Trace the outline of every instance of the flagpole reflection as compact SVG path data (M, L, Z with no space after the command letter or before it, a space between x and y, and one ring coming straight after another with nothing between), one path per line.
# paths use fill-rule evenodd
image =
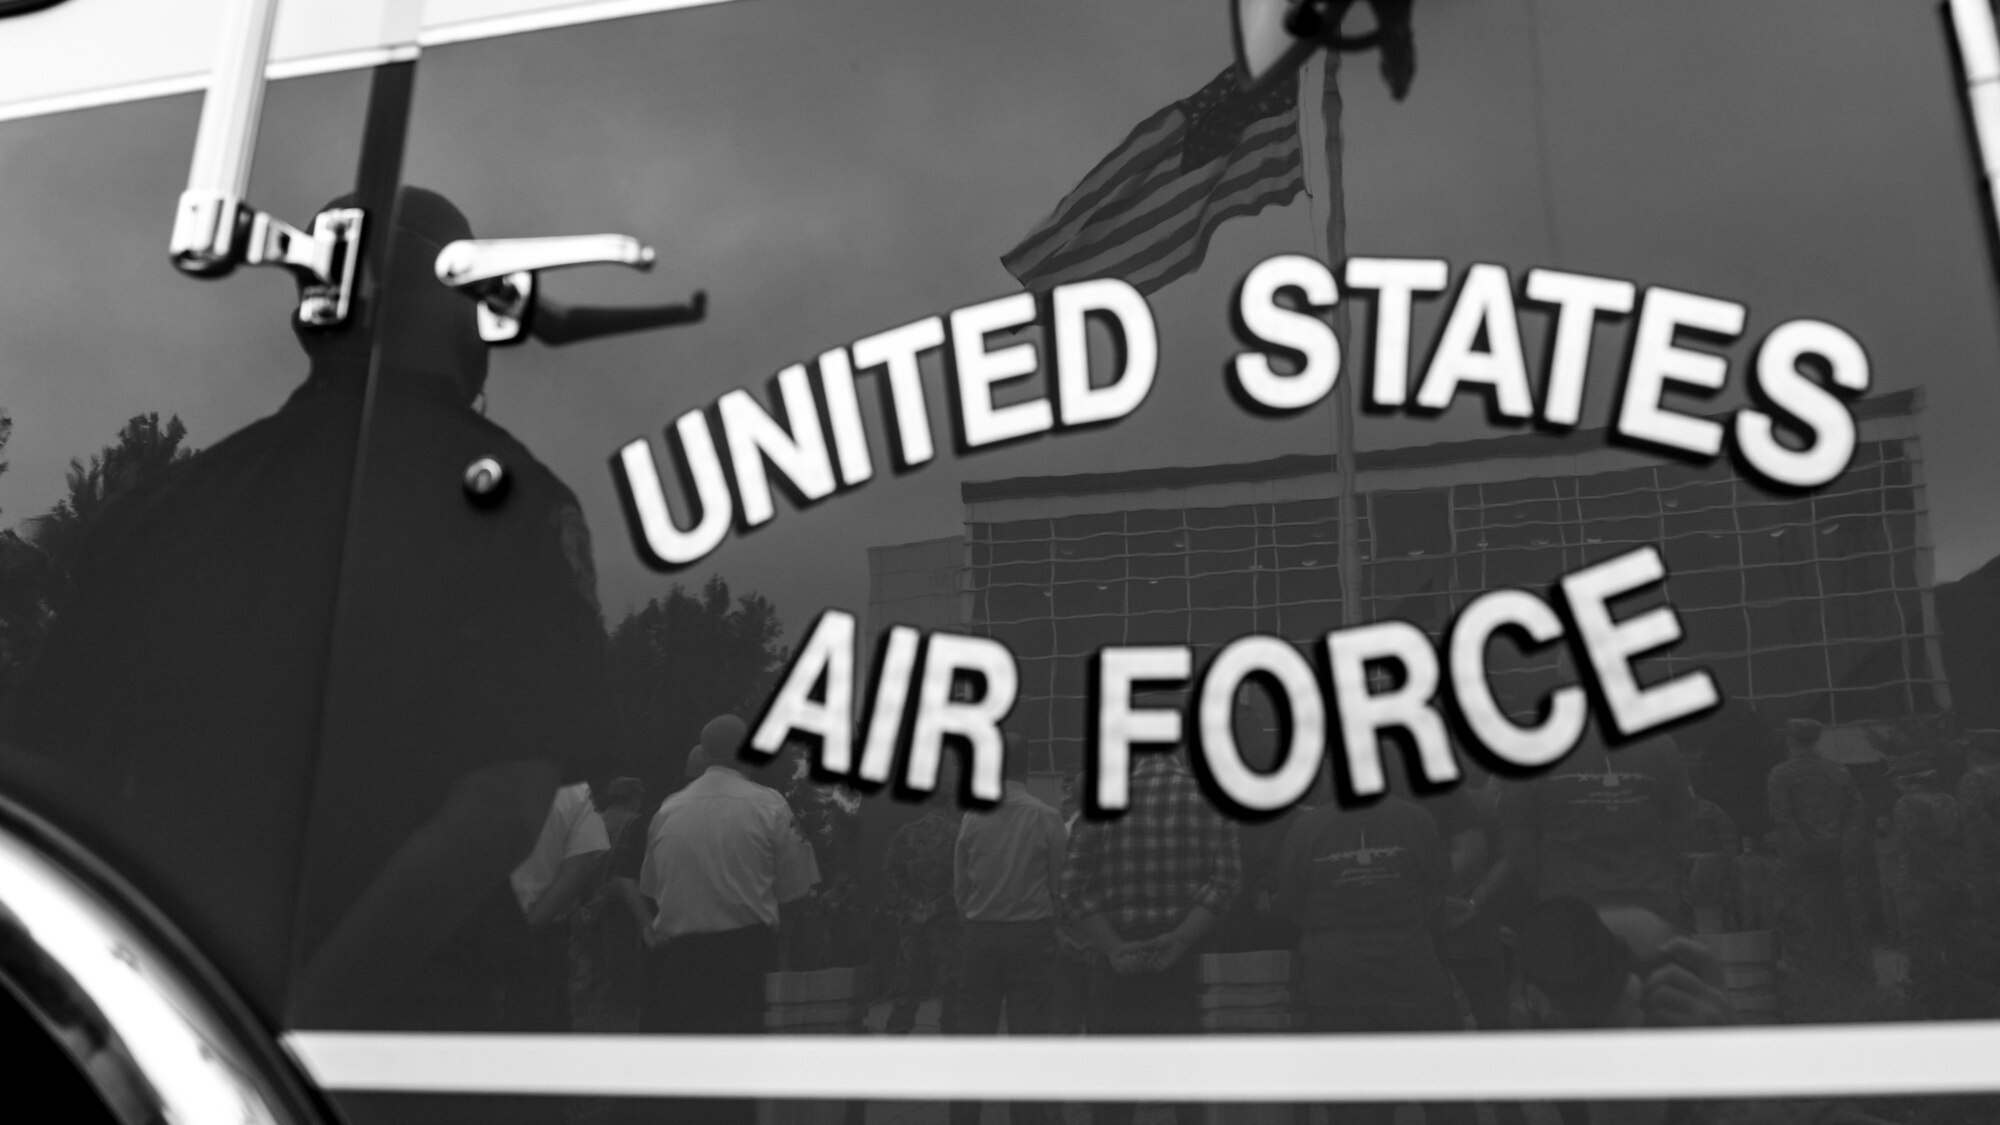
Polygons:
M1333 52L1319 51L1303 66L1298 84L1300 140L1310 214L1319 256L1338 276L1345 257L1345 219L1340 158L1340 99L1337 86L1338 62ZM1361 623L1361 578L1357 511L1354 377L1337 377L1331 403L1334 414L1334 470L1338 486L1338 562L1341 586L1341 615L1344 626ZM1349 362L1351 331L1348 304L1341 300L1332 310L1334 330L1339 341L1343 367Z

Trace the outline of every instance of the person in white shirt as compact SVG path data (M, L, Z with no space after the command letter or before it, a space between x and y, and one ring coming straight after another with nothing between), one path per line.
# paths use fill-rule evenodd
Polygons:
M802 898L819 879L815 858L783 796L745 776L755 766L740 756L748 731L742 719L729 714L711 721L702 732L702 747L711 763L701 775L664 802L651 820L637 874L638 889L656 908L647 936L654 948L644 1021L645 1030L660 1033L755 1033L761 1031L765 975L778 967L778 928L783 904Z
M530 926L540 926L567 916L589 885L595 866L603 860L610 847L607 828L593 801L589 783L578 783L558 789L533 852L511 874L511 885Z
M512 889L530 929L533 958L522 979L512 982L508 990L508 1027L523 1031L567 1031L570 1027L568 992L570 965L568 953L569 917L602 871L610 846L607 830L586 782L558 789L533 851L510 875Z

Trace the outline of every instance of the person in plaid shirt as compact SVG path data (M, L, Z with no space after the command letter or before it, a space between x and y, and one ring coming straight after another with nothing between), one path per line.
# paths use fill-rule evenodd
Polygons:
M1079 819L1070 835L1062 891L1063 908L1095 952L1088 1001L1088 1032L1113 1035L1193 1033L1199 1031L1199 958L1190 951L1229 909L1242 884L1238 828L1212 805L1176 751L1154 750L1137 753L1128 811L1114 820ZM1133 1105L1102 1106L1097 1125L1125 1125L1132 1120Z

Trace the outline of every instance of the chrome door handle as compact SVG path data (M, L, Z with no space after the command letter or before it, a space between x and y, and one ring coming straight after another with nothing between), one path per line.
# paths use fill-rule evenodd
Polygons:
M615 234L453 241L441 249L433 268L438 281L476 300L480 337L492 346L519 343L532 332L549 344L561 344L618 333L673 326L700 320L705 313L705 297L699 294L688 305L663 305L623 309L565 308L537 299L537 275L539 271L597 264L622 265L646 272L655 264L656 251L633 237ZM540 316L549 323L533 328L538 304L547 305Z
M443 247L434 265L439 282L456 289L518 273L595 264L623 265L643 271L651 269L656 252L633 237L616 234L455 241Z

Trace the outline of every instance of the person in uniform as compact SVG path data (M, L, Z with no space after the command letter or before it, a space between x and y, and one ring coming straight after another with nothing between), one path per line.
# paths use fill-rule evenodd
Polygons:
M1962 911L1965 895L1963 877L1963 816L1957 799L1944 791L1939 775L1940 762L1932 754L1916 753L1892 760L1888 771L1900 794L1892 809L1887 843L1889 883L1899 928L1910 962L1911 993L1920 1011L1935 1012L1948 1006L1945 939Z
M1849 970L1856 957L1856 934L1846 886L1851 867L1865 836L1865 812L1860 792L1846 769L1817 753L1821 726L1816 720L1801 717L1786 724L1789 757L1771 770L1767 782L1774 848L1781 862L1779 877L1779 927L1785 943L1785 956L1794 969L1812 976Z
M1052 1034L1077 1035L1086 1031L1089 984L1094 951L1075 925L1058 892L1056 900L1057 919L1057 956L1053 971L1051 1025ZM1081 791L1084 781L1082 773L1070 773L1063 778L1061 810L1065 834L1065 859L1067 852L1067 839L1074 834L1082 817Z
M496 1016L507 1026L507 985L532 968L519 904L493 891L534 844L520 841L526 816L538 832L560 783L606 776L609 709L604 680L605 631L596 598L589 539L575 495L508 433L473 409L485 389L489 358L470 299L436 282L433 264L445 244L473 236L467 219L443 196L407 186L398 195L390 255L377 314L381 319L365 439L350 501L356 514L346 543L313 802L318 834L307 842L296 930L301 960L290 1017L307 1026L487 1027ZM342 373L358 364L347 339L323 344L308 336L308 352ZM485 491L468 489L468 470L485 465ZM330 386L328 394L358 393L351 375Z
M1966 734L1966 768L1958 783L1956 793L1964 820L1965 869L1972 900L1975 908L1993 911L2000 918L2000 731L1974 730Z
M1439 946L1445 926L1445 902L1452 878L1449 849L1435 819L1409 800L1391 794L1371 804L1347 809L1329 801L1298 818L1288 832L1279 861L1277 908L1299 924L1299 995L1305 1031L1317 1033L1448 1031L1462 1028L1460 1011ZM1328 1106L1328 1120L1335 1125L1392 1121L1396 1108L1387 1104ZM1473 1107L1463 1102L1425 1105L1426 1122L1473 1122Z
M902 827L891 840L883 862L887 888L886 915L896 937L889 989L890 1010L885 1030L890 1034L909 1034L914 1028L923 999L935 995L941 998L940 1031L952 1032L951 1013L962 929L953 894L953 858L962 816L955 810L932 810ZM952 789L941 782L938 800L951 800Z
M1003 797L999 807L964 814L954 848L954 897L962 923L960 964L954 978L953 1029L958 1034L998 1034L1004 1020L1008 1035L1048 1034L1052 1021L1053 981L1057 950L1057 907L1068 835L1059 812L1027 791L1029 759L1022 735L1008 731ZM976 1125L982 1115L979 1102L952 1102L948 1119L956 1125ZM1045 1106L1034 1117L1053 1123L1060 1117ZM1004 1102L1001 1109L1009 1122L1017 1120L1013 1105Z
M580 1032L638 1031L643 934L610 874L608 860L579 903L569 937L572 967L569 989L573 1028ZM644 799L644 781L635 777L615 778L598 799L611 855L616 856L632 837L643 837L646 824L637 814Z
M1968 921L1956 931L1951 954L1963 995L1959 996L1958 1011L1965 1015L1986 1018L2000 1017L2000 731L1984 729L1968 731L1965 736L1966 768L1955 789L1962 816L1963 864L1968 893Z
M1410 760L1403 754L1388 754L1382 759L1389 793L1402 798L1432 821L1445 848L1447 879L1441 910L1442 929L1434 935L1437 953L1476 1024L1482 1030L1506 1029L1511 1023L1510 969L1502 931L1512 877L1498 848L1497 793L1490 793L1475 774L1447 787L1419 786L1412 774ZM1521 1125L1526 1119L1519 1103L1499 1103L1492 1107L1500 1125Z
M1678 925L1686 916L1682 870L1695 802L1680 758L1671 739L1660 737L1612 751L1591 734L1551 771L1526 782L1503 785L1498 812L1510 877L1519 881L1537 903L1560 897L1576 898L1593 906L1637 906Z
M1737 825L1722 806L1697 792L1695 798L1687 856L1687 900L1698 932L1720 932L1728 927L1732 909L1742 894L1735 860L1742 850L1742 839Z
M559 784L587 779L603 738L603 627L577 498L510 435L474 410L488 372L472 301L436 282L432 265L443 244L472 234L466 218L441 195L406 186L398 193L381 254L360 307L380 332L301 333L311 371L280 409L151 479L104 511L74 570L75 596L0 722L8 782L34 797L171 914L270 1024L322 1028L496 1029L506 1025L507 981L527 966L528 926L508 877L533 848ZM464 485L467 466L487 459L505 482L476 504Z

